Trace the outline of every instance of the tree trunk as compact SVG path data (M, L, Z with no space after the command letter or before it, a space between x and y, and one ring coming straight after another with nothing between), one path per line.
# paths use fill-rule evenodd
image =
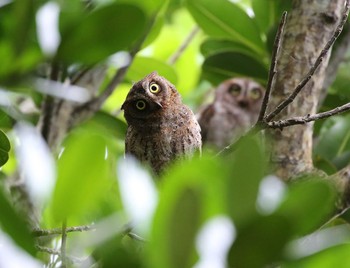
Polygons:
M327 42L333 34L335 29L339 22L344 5L344 0L294 0L292 9L289 14L285 28L281 47L279 51L276 78L272 93L272 97L269 107L270 110L275 107L283 100L288 97L301 80L305 77ZM292 126L284 129L267 131L270 137L271 149L271 158L275 168L276 175L285 180L287 180L302 173L313 171L312 152L313 123L304 125ZM329 59L329 55L325 57L312 78L292 103L279 115L277 119L285 119L294 116L301 116L315 113L316 111L325 75L325 71Z

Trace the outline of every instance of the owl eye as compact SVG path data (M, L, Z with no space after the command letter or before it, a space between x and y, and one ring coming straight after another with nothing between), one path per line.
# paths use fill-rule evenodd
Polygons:
M146 107L146 102L142 100L138 100L135 105L138 110L140 110L140 111L145 109Z
M249 92L250 98L251 98L255 100L259 99L261 96L261 92L259 88L253 88L250 92L250 94Z
M241 91L241 87L239 85L235 84L233 84L229 89L229 91L232 95L237 96L239 95Z
M154 83L152 84L151 84L149 89L151 93L155 94L159 92L160 92L160 86L158 84Z

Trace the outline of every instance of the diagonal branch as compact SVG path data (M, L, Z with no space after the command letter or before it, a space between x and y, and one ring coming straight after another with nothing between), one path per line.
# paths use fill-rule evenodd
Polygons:
M297 86L291 94L283 101L277 106L275 110L265 117L265 121L269 122L292 102L293 102L295 98L310 80L321 63L331 47L339 36L347 20L350 7L349 0L347 0L345 6L342 18L330 40L327 43L323 49L313 65L310 69L308 73L305 77Z
M178 59L183 53L186 49L197 34L199 32L200 28L197 26L195 26L191 31L184 41L180 46L178 50L169 58L168 62L170 65L174 65Z
M281 39L286 21L287 15L287 11L283 12L281 20L279 24L278 30L275 38L273 47L271 63L269 73L268 81L264 97L258 119L258 122L260 122L264 119L267 107L269 102L272 86L274 81L275 75L277 72L276 66L277 64L277 57L279 49L281 45Z

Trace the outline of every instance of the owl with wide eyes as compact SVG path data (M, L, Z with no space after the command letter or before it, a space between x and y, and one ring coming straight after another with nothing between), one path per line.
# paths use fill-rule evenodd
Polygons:
M262 101L265 90L259 83L247 78L235 78L226 80L219 85L215 91L215 98L213 102L205 107L198 113L197 117L202 130L202 142L218 149L222 149L230 144L256 122L259 114Z
M187 106L182 103L181 96L173 85L163 77L159 76L156 72L153 72L133 85L127 96L125 101L122 106L127 123L128 124L125 143L125 152L134 156L142 162L148 163L157 175L161 174L164 170L173 160L187 156L191 156L197 151L201 151L201 142L200 127L192 111Z

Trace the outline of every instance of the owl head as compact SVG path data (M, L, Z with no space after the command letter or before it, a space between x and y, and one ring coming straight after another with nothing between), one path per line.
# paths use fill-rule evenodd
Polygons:
M124 115L128 123L132 123L134 121L156 120L160 114L165 112L171 108L175 102L176 103L181 102L181 98L175 87L163 77L158 75L157 72L153 72L133 85L128 94L125 101L120 109L124 110Z
M242 109L250 111L257 109L259 109L262 101L265 90L261 85L254 81L250 79L244 78L235 78L226 80L219 85L216 91L215 96L215 101L223 102L234 105Z

